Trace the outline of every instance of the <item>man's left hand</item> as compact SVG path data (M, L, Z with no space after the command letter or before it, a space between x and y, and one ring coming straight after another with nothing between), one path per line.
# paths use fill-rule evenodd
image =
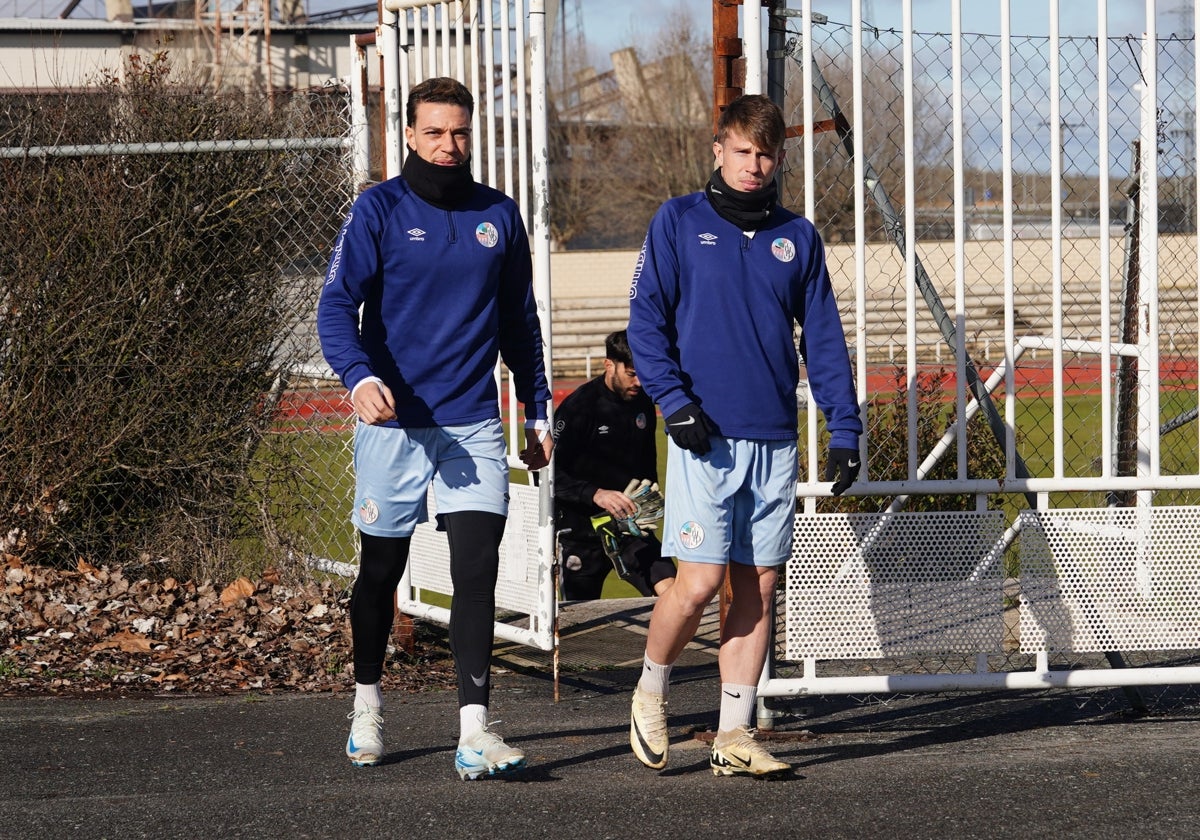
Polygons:
M838 447L829 449L829 454L824 477L825 481L835 481L831 491L834 496L839 496L851 486L859 474L861 464L861 460L858 450Z
M553 439L548 430L539 432L535 429L525 429L527 447L519 453L520 460L531 470L538 470L546 467L549 463L554 444Z

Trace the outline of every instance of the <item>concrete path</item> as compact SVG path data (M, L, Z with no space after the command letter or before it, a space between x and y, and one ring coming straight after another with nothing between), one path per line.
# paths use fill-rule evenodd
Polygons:
M529 754L530 768L511 778L462 783L452 769L457 720L454 692L390 693L385 713L388 757L379 768L353 768L343 756L350 694L212 697L150 696L121 699L0 698L0 838L337 838L689 838L1073 838L1077 837L1200 838L1200 712L1183 704L1159 716L1135 718L1121 713L1121 702L1090 703L1086 696L1050 692L935 695L867 702L852 698L812 698L779 720L770 748L797 767L794 777L772 782L710 775L705 734L715 723L719 685L714 659L701 640L676 670L671 700L672 752L666 771L644 769L628 751L629 693L640 669L638 607L607 623L580 610L565 632L595 636L594 659L608 657L608 664L563 667L556 704L550 676L501 651L491 707L501 733Z

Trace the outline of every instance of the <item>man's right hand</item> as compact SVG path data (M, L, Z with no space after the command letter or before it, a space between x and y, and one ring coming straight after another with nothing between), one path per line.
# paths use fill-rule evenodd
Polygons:
M698 455L707 454L711 449L709 438L713 430L712 422L696 403L688 403L665 419L666 430L677 445Z
M394 397L389 388L381 382L367 381L356 387L351 396L352 405L358 417L367 424L377 424L396 419Z

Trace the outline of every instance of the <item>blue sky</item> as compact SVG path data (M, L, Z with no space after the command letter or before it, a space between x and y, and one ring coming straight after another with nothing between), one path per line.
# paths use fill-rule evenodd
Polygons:
M661 23L672 10L683 10L694 19L697 34L711 32L712 6L710 0L579 0L587 41L598 59L606 59L610 52L626 45L651 43ZM1011 0L1011 29L1014 35L1047 35L1049 31L1049 0ZM1060 0L1060 31L1063 36L1095 35L1097 30L1097 0ZM1110 35L1140 34L1145 28L1145 13L1143 0L1107 0L1108 27ZM961 0L963 31L1000 34L1000 0ZM916 30L926 32L950 32L952 0L915 0L913 7L913 25ZM899 0L863 0L864 18L869 8L872 13L870 22L882 28L902 29L902 6ZM1178 7L1188 8L1186 25L1191 25L1190 2L1186 0L1158 0L1157 25L1161 34L1179 30L1186 22L1170 10ZM850 23L853 0L813 0L812 8L834 21ZM799 10L801 0L789 0L788 7Z
M697 34L711 33L712 0L558 0L571 8L578 8L594 61L607 70L607 56L614 50L631 45L650 45L670 13L680 11L694 20ZM1012 34L1042 36L1049 34L1049 0L1010 0ZM1065 36L1093 36L1097 29L1097 0L1060 0L1060 32ZM1106 0L1110 35L1139 34L1145 29L1144 0ZM961 0L964 31L999 35L1000 0ZM952 0L915 0L913 7L914 29L923 32L950 32ZM881 28L902 29L902 5L900 0L862 0L864 19ZM1191 0L1158 0L1158 25L1160 33L1179 31L1186 22L1173 9L1188 9L1186 25L1191 25ZM850 23L853 0L813 0L812 8L836 22ZM361 0L308 0L310 12L344 8L357 4ZM803 0L788 0L788 9L800 10Z
M608 70L610 52L627 45L651 48L664 21L681 10L692 19L696 34L707 41L712 29L712 0L580 0L585 30L596 69ZM1074 171L1094 172L1097 168L1093 123L1095 119L1093 73L1074 74L1069 66L1062 67L1062 119L1081 131L1064 135L1064 156ZM1029 158L1022 164L1036 170L1048 167L1045 157L1050 112L1048 99L1018 99L1016 110L1020 147ZM1062 37L1094 37L1098 31L1097 0L1059 0L1059 32ZM1013 36L1047 37L1050 29L1049 0L1012 0L1010 26ZM1140 36L1146 29L1144 0L1106 0L1108 36L1115 38L1127 35ZM963 32L1000 35L1000 0L961 0ZM923 33L950 33L952 0L914 0L913 30ZM1158 0L1156 22L1159 38L1194 27L1193 0ZM972 138L981 159L997 159L999 138L996 113L972 116ZM881 29L902 30L902 4L896 0L863 0L863 18ZM1110 79L1113 121L1137 114L1137 101L1127 74ZM832 23L850 24L854 0L813 0L812 10L825 14ZM1114 122L1111 154L1124 155L1126 144ZM1160 98L1190 92L1160 87ZM987 77L978 77L972 82L982 88L988 84ZM789 0L788 9L800 9L802 0ZM798 32L801 20L794 18L791 28ZM1187 9L1183 15L1174 10Z

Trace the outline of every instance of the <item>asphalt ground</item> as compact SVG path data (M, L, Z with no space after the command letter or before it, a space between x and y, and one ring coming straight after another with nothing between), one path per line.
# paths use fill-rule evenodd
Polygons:
M769 738L771 750L797 768L791 777L776 781L712 776L708 766L708 730L715 725L719 680L710 645L702 638L676 666L670 703L672 755L665 771L646 770L628 747L629 694L639 673L641 620L625 623L580 614L564 638L564 652L587 647L570 639L575 632L593 636L586 666L568 656L560 667L557 703L551 673L501 647L494 675L492 711L497 730L527 753L530 766L514 775L462 783L453 769L457 721L455 692L388 693L385 714L386 760L375 768L354 768L343 755L352 695L133 696L122 698L0 698L0 838L32 838L460 838L823 838L1200 837L1200 708L1181 703L1157 714L1134 716L1116 693L1101 705L1069 692L989 692L878 698L812 697L784 710ZM594 660L607 649L607 664Z

